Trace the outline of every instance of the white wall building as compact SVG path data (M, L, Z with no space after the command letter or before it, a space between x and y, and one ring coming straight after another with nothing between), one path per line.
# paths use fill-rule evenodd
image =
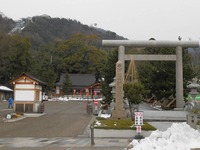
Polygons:
M30 113L37 112L41 112L42 94L42 85L45 85L45 83L34 77L25 73L22 73L20 76L12 80L11 82L14 86L14 108L15 112L21 112Z

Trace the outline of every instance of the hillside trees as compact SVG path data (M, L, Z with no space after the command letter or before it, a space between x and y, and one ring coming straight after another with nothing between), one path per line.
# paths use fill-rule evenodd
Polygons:
M9 58L10 59L9 72L10 72L12 76L16 76L20 74L22 73L20 72L29 72L31 68L32 58L30 51L30 42L28 38L21 37L20 35L15 35L10 37L12 42L10 44L10 53L11 51Z
M55 89L54 88L57 77L57 73L56 73L52 63L52 57L51 53L52 49L51 48L52 45L47 45L43 47L40 47L40 51L34 52L32 52L33 60L32 68L30 72L30 74L38 78L46 83L46 86L44 88L45 92L51 92Z
M29 38L23 37L17 34L15 35L8 35L0 34L0 67L0 83L5 85L9 84L9 80L17 76L23 72L28 73L38 78L46 83L48 85L44 88L48 91L52 91L54 89L54 85L56 81L59 77L61 73L65 72L72 73L93 73L94 75L97 70L101 74L106 58L106 53L105 51L94 46L96 41L97 36L88 36L80 34L74 35L70 39L62 41L55 43L50 43L46 45L40 46L39 50L30 49L30 43Z
M88 25L84 25L78 21L70 19L60 18L52 18L49 16L36 16L31 18L24 18L23 22L24 21L29 22L25 25L27 26L22 30L21 34L24 36L30 37L31 42L32 44L32 48L37 49L38 49L38 47L42 45L56 42L61 41L68 39L75 34L82 34L90 36L91 35L96 35L102 39L125 39L121 36L120 36L113 32L93 27L89 27ZM95 46L99 46L101 45L101 41L99 38L98 41ZM0 24L1 26L1 21Z
M96 69L100 71L102 70L106 58L106 54L105 51L94 46L97 37L95 36L88 36L81 34L76 34L69 39L61 42L58 42L55 46L53 53L53 63L58 72L79 73L94 73Z
M34 59L33 57L34 63L33 68L31 72L33 75L38 77L45 82L46 82L47 86L45 89L48 91L52 91L54 89L54 85L59 79L61 73L92 73L94 74L96 70L101 71L106 58L106 54L105 51L94 46L97 37L95 36L88 36L81 34L77 34L66 40L57 42L46 45L40 47L40 51L34 51L33 54Z
M10 60L9 59L10 52L9 54L9 37L3 34L0 34L0 60L1 60L0 63L0 80L1 84L7 85L8 84L7 82L10 78L11 77L8 71L7 71L9 64Z
M8 83L11 78L15 77L21 73L22 72L29 72L30 68L31 70L31 65L32 59L30 51L30 42L28 38L25 38L17 34L12 36L5 35L1 34L0 39L1 46L0 47L0 71L0 82L3 84L7 85L10 83Z
M10 79L15 77L24 72L29 73L47 83L46 91L51 91L54 89L54 85L61 73L91 73L100 72L100 73L104 79L102 86L104 95L108 101L112 101L111 89L109 86L115 76L115 64L118 59L117 54L118 56L117 50L106 51L96 46L99 41L98 37L91 35L76 34L67 39L43 45L36 49L31 49L31 44L29 38L20 36L19 34L11 35L0 34L0 84L8 85ZM166 97L172 94L175 94L175 62L140 62L137 67L140 79L146 90L150 90L154 94L159 97ZM184 86L186 88L186 82L194 76L194 70L191 69L191 56L185 48L183 51L183 64ZM146 48L143 53L154 54L160 53L163 54L175 54L175 49L169 48Z
M23 72L29 73L47 83L45 90L50 91L54 89L54 84L59 77L61 73L65 72L72 73L93 73L98 72L101 74L107 58L106 52L102 48L101 39L124 39L124 37L120 36L113 32L102 29L81 24L79 21L61 18L52 18L49 16L37 16L30 18L24 18L20 21L16 22L11 19L0 17L0 25L1 27L0 32L5 33L0 35L0 84L9 85L9 80L17 76ZM10 32L13 28L17 27L18 23L22 25L19 30L14 30L17 32Z
M15 26L16 23L11 19L9 18L5 18L0 15L0 32L5 34L10 32Z

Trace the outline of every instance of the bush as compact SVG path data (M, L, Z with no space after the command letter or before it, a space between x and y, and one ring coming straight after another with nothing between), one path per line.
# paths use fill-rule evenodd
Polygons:
M200 120L198 120L197 123L197 125L200 125Z

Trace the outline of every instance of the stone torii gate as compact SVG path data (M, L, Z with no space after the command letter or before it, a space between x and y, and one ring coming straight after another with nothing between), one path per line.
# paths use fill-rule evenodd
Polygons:
M142 60L143 61L176 61L176 110L183 110L184 103L183 98L183 73L182 54L182 48L195 48L199 47L199 41L158 41L154 40L144 41L124 40L103 40L102 43L103 46L116 47L117 45L118 49L118 61L122 62L123 81L124 79L124 61L127 60L131 60L131 58L138 61ZM141 55L137 54L133 55L127 55L123 52L125 52L125 47L129 47L142 48L149 47L160 48L158 47L176 48L176 55ZM116 105L119 103L122 105L123 102L122 100L116 98ZM117 85L117 81L116 84L116 88L121 85ZM119 95L123 95L123 90L121 94ZM118 101L122 101L122 102L117 102Z

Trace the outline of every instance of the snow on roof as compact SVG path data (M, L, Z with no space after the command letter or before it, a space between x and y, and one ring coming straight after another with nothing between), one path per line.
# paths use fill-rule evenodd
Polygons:
M5 86L0 86L0 91L13 91L13 90Z
M187 86L189 88L200 88L200 84L196 83L192 83Z

